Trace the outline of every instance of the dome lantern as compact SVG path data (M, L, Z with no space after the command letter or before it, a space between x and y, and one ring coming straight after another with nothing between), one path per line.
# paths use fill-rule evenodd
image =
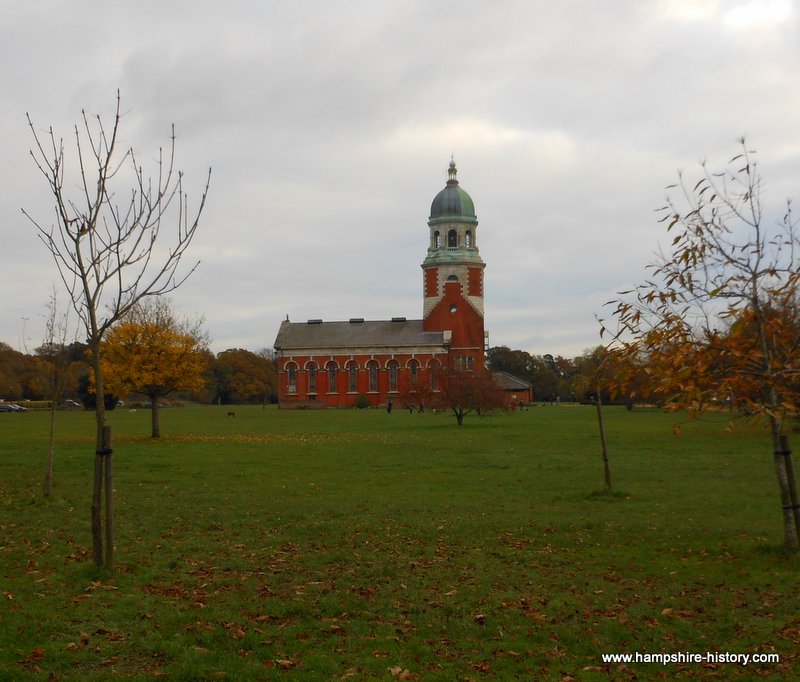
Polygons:
M469 194L460 187L457 178L457 169L454 161L451 156L446 187L437 194L431 205L429 224L448 223L456 222L477 224L477 219L475 213L474 204Z

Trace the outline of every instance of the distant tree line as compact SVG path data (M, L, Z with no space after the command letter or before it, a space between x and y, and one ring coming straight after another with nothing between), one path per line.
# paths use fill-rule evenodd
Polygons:
M204 364L202 387L192 392L176 391L166 398L167 402L177 403L181 402L235 404L257 404L277 402L277 376L275 363L269 348L255 352L238 348L215 353L203 350ZM20 352L0 341L0 398L9 401L48 399L46 364L44 360L52 355L54 348L44 345L29 353ZM76 341L56 349L65 354L67 360L62 397L77 401L90 408L94 406L95 398L93 394L87 344ZM120 395L113 392L106 400L106 404L113 408L119 399L147 403L147 396L135 393Z
M487 368L493 371L504 371L532 384L535 402L594 402L598 391L597 372L603 361L605 375L614 376L610 364L621 360L611 357L606 349L599 347L572 358L549 354L537 355L503 346L489 348L487 355ZM193 402L203 404L260 404L277 402L277 372L273 354L267 347L256 352L237 348L214 354L205 348L201 351L204 368L200 387L192 391L175 391L166 396L165 402ZM80 402L88 408L95 406L86 344L76 341L54 349L46 344L29 353L20 352L0 341L0 398L9 401L47 399L46 357L52 357L54 350L65 353L66 363L63 396ZM659 396L648 388L644 377L646 369L642 366L640 379L634 398L625 397L625 402L659 402ZM143 403L149 400L145 393L119 391L112 385L110 395L106 397L106 406L113 407L120 399ZM619 401L610 384L600 383L604 403Z
M522 350L511 349L505 345L489 348L487 355L487 368L493 371L504 371L532 384L534 401L541 402L567 402L594 403L600 390L602 401L607 404L620 403L630 407L635 403L659 403L659 396L649 389L644 377L645 367L641 367L640 382L634 391L621 399L610 381L604 381L603 377L610 377L616 374L618 358L602 346L586 351L580 356L569 358L550 354L534 355Z
M532 384L534 402L559 402L594 403L599 391L604 404L623 404L630 407L636 404L665 404L670 396L651 378L646 355L635 360L611 353L606 347L599 346L573 358L549 354L537 355L504 346L495 346L487 351L487 368L492 371L504 371ZM214 354L205 348L202 352L204 366L201 386L193 391L174 391L165 398L166 403L233 404L277 403L277 370L272 352L267 347L256 352L237 348ZM29 353L20 352L0 341L0 398L9 401L48 399L46 361L54 352L46 344ZM76 341L58 348L67 357L63 397L77 401L91 409L95 403L86 344ZM113 386L105 404L112 409L120 399L144 403L148 401L144 393L115 391ZM623 372L627 378L626 390L620 393L617 377ZM720 395L715 398L721 403L730 402L732 396Z

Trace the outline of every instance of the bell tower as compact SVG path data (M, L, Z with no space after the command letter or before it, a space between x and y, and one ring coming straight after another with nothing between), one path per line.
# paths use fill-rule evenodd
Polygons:
M424 301L423 306L423 330L428 331L442 331L450 346L450 354L456 363L465 367L484 367L484 264L477 246L477 219L472 198L458 185L456 163L451 159L445 188L438 193L432 202L429 220L429 243L426 257L422 264Z

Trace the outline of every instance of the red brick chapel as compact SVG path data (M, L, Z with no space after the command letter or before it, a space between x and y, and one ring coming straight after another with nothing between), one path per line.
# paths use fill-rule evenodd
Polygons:
M446 185L433 199L428 220L429 233L426 257L422 263L423 285L422 319L393 318L375 321L353 318L346 321L327 321L312 319L304 322L283 321L274 344L277 356L279 404L283 407L353 407L359 395L366 395L372 406L382 405L416 387L437 388L437 369L449 364L466 369L483 367L485 352L484 309L484 264L477 246L477 219L472 199L459 185L455 163L451 160Z

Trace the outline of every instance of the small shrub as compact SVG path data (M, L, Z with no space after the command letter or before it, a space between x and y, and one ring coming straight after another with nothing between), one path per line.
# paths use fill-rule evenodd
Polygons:
M356 399L355 404L356 408L361 409L369 408L370 404L369 397L364 394L359 394Z

